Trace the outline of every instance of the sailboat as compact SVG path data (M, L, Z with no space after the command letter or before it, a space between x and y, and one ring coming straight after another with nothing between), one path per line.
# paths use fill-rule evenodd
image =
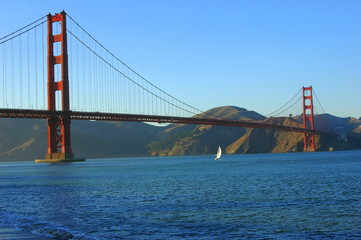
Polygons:
M222 152L221 148L219 145L218 150L216 156L214 160L220 160Z

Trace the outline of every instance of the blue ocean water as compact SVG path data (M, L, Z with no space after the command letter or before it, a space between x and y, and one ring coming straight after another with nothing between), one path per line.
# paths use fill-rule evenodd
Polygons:
M221 161L214 161L212 156L145 158L99 159L69 164L36 164L32 162L0 162L0 224L5 224L37 234L40 240L42 235L57 239L361 239L361 151L339 152L235 155L224 155Z

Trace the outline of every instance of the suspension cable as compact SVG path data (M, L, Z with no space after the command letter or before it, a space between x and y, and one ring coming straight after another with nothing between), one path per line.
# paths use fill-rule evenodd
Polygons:
M46 17L48 16L46 15L42 17L27 25L21 28L16 31L5 36L1 38L0 37L0 41L20 31L32 25ZM43 24L46 20L43 22L42 22Z
M26 30L16 35L1 42L0 41L0 45L5 43L17 37L22 35L22 34L26 33L35 28L46 22L48 20L45 20L41 22L36 25L32 26L34 27L29 28ZM4 37L0 39L1 40L5 38L6 37ZM14 33L7 35L9 36L13 34ZM16 32L18 32L17 30Z
M320 102L314 89L313 88L313 92L316 97L317 102L318 102L321 107L321 109L322 109L324 113L326 113L321 103Z
M119 70L113 65L108 61L93 50L83 41L81 40L76 36L71 31L67 29L68 32L76 39L82 44L89 50L104 62L109 66L115 70L117 72L122 75L127 79L137 86L141 88L145 91L157 98L170 104L187 112L192 114L196 114L196 113L185 109L174 104L162 98L144 87L123 73ZM150 84L154 87L163 92L164 92L152 84ZM185 105L189 106L189 105L182 103L184 102L178 101ZM198 109L191 107L189 107L196 110ZM201 110L197 110L199 111L201 112Z
M266 117L270 116L277 112L283 108L287 105L301 92L302 88L288 101L288 102L276 110L272 112L271 113L266 115ZM285 110L275 115L278 115L284 112L290 108L290 107ZM295 103L294 103L291 107L295 105ZM298 101L297 99L296 103Z
M146 79L130 67L116 56L106 48L90 34L82 27L68 14L66 15L81 29L92 39L98 44L107 52L118 61L128 68L130 70L139 77L146 82L161 92L188 107L201 113L203 112L203 111L194 107L189 105L173 96L167 93ZM134 81L128 78L130 80L136 84L138 86L145 90L146 89ZM83 43L86 47L99 57L101 57L93 51L87 46ZM171 103L162 98L159 98L168 103ZM111 65L106 60L102 58L102 60L107 62L107 64ZM194 112L187 111L190 113L195 114ZM68 30L71 33L75 38L74 34L73 34Z
M279 115L285 112L291 108L292 107L299 102L300 99L301 101L302 97L301 95L293 104L281 112L280 112L276 115Z

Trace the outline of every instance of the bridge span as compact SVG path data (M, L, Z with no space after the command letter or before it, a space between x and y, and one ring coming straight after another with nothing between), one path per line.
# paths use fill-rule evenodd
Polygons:
M58 111L22 109L0 109L0 118L31 118L42 119L55 118L70 117L71 120L84 120L107 121L121 121L144 122L149 122L163 124L191 124L204 125L227 126L234 127L257 128L271 129L285 131L310 134L313 133L317 135L336 136L339 134L335 133L298 127L280 125L268 124L261 121L252 120L248 121L219 119L190 117L162 116L152 115L130 114L112 113L92 112L70 111Z

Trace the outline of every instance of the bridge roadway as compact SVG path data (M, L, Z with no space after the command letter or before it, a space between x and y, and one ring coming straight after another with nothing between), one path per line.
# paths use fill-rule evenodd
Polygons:
M43 119L66 116L70 116L71 120L85 120L108 121L122 121L145 122L184 124L214 125L221 126L241 127L252 128L261 128L303 133L312 133L312 130L303 128L288 126L276 125L264 123L260 121L223 120L221 119L202 118L182 117L149 115L129 114L108 113L96 112L63 111L36 110L28 109L0 109L0 118L28 118ZM326 132L324 131L314 130L314 134L320 135L337 136L337 133Z

